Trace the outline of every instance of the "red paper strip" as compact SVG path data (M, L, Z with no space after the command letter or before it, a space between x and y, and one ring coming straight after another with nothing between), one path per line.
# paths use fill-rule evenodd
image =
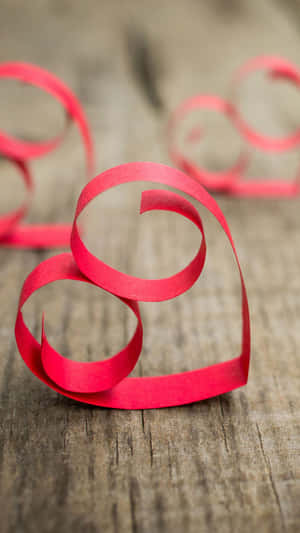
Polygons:
M89 127L83 111L76 97L67 86L52 74L41 68L31 64L14 62L0 64L0 78L15 79L40 88L54 96L63 106L68 118L64 132L53 139L42 142L29 142L20 140L11 136L0 130L0 153L14 162L20 168L28 190L32 195L33 185L27 162L32 159L43 156L56 148L63 140L70 119L76 123L81 135L84 146L88 179L93 175L93 147ZM24 247L55 247L68 245L70 237L71 224L32 225L20 224L26 213L28 208L29 199L20 209L0 218L0 244L7 246Z
M233 79L233 90L248 76L255 71L263 70L267 71L268 75L273 79L283 78L292 83L298 88L300 87L300 72L298 68L286 60L279 57L271 56L261 56L252 59L247 62L238 70ZM299 145L300 141L300 128L294 133L284 138L274 138L262 135L250 127L235 108L235 119L237 127L240 132L246 139L249 142L260 149L278 152L289 150Z
M10 235L15 231L16 227L24 217L28 210L31 198L32 191L33 185L30 173L27 165L23 162L12 160L12 162L16 167L19 171L25 185L26 191L27 193L26 198L22 205L17 209L7 214L0 217L0 242Z
M169 150L170 156L177 166L188 173L209 189L221 191L227 191L233 188L245 169L248 161L247 153L241 153L233 167L222 172L211 172L198 166L191 160L181 153L177 147L175 140L176 130L178 123L184 119L186 115L196 109L207 109L221 113L226 116L229 120L233 121L235 112L233 106L228 102L214 95L197 95L186 100L177 108L171 117L168 127L169 143ZM188 138L189 142L195 142L197 139L194 128Z
M246 384L248 377L250 354L250 322L246 290L238 258L230 232L224 216L214 199L194 180L180 171L160 164L139 162L122 165L106 171L96 177L85 186L79 198L73 225L71 244L72 253L57 255L43 262L33 270L26 280L21 293L15 328L16 341L22 357L31 371L51 388L64 395L84 403L101 406L125 409L141 409L172 406L194 402L224 393ZM197 226L202 236L199 252L186 268L169 278L157 280L146 280L119 272L95 257L88 251L80 236L77 225L77 218L93 199L103 192L118 185L136 181L154 182L170 186L190 196L208 209L219 222L231 244L239 270L242 293L242 335L241 354L233 359L196 370L163 376L137 378L127 377L137 362L142 346L142 325L137 301L163 301L183 293L193 285L201 274L205 262L206 248L204 232L200 216L191 203L176 193L162 190L143 191L141 203L141 213L151 210L165 210L177 213L187 218ZM134 336L126 347L109 360L92 363L80 363L65 358L52 347L47 339L43 322L41 343L37 342L25 324L22 312L23 305L34 292L46 284L62 279L70 279L93 284L113 294L130 307L137 317L137 326Z
M244 180L246 168L249 162L249 154L241 153L235 165L230 169L220 172L210 172L198 166L178 149L175 138L178 125L185 117L189 113L196 109L209 109L224 114L232 123L245 141L264 151L284 152L296 147L300 142L300 127L295 133L284 138L278 139L261 135L249 126L232 103L212 95L197 95L186 100L177 108L170 118L168 130L169 153L171 158L179 168L187 172L208 189L238 196L289 197L300 194L300 183L298 174L293 182L287 182L283 180L260 180L256 179ZM257 70L267 70L272 79L284 78L300 87L300 72L294 65L283 59L271 56L263 56L252 59L239 69L233 80L233 88L243 81L245 77ZM193 130L188 137L188 141L195 142L196 138Z

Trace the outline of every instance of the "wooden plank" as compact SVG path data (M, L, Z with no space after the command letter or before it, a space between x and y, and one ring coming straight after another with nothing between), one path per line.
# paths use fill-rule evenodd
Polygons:
M168 532L231 531L294 532L299 526L299 357L299 234L298 201L260 201L218 198L235 237L249 290L253 328L253 360L248 388L192 406L161 410L126 412L84 407L57 395L38 382L25 368L15 348L13 329L17 298L24 276L49 253L0 250L2 306L0 310L1 476L0 488L2 531L7 532ZM224 95L231 71L250 55L278 52L300 62L296 20L298 11L273 2L219 2L118 2L40 2L33 6L5 0L0 7L1 40L0 57L35 61L61 75L81 98L91 122L95 139L98 170L134 159L168 162L165 140L165 122L169 111L184 97L202 90ZM239 352L239 292L237 272L222 233L209 215L203 213L208 239L208 265L202 280L191 292L170 303L141 305L146 332L143 356L135 371L140 375L181 371L227 358ZM184 265L197 246L197 235L187 222L165 213L138 216L140 186L129 186L106 194L90 208L88 244L100 257L127 272L150 277L170 274ZM114 299L98 290L69 282L44 288L27 307L26 314L33 330L39 335L41 311L46 310L48 335L57 348L77 359L95 359L101 354L107 357L125 342L133 328L130 314ZM31 220L70 218L83 180L83 160L77 136L72 132L60 152L33 165L39 186ZM44 117L33 116L34 124L42 123L41 135L53 130L59 112L48 99L28 91L28 109L38 109ZM242 100L255 123L272 128L293 126L295 117L287 114L283 105L277 123L271 114L263 119L251 91ZM20 123L13 110L13 96L9 85L4 90L0 112L21 135L30 135L25 110ZM238 144L220 125L222 163ZM272 163L257 156L256 172L264 172ZM283 171L291 172L294 161L286 158ZM1 176L8 176L7 165L0 161ZM206 160L219 164L214 151ZM290 97L295 110L298 95ZM276 110L278 94L272 100Z

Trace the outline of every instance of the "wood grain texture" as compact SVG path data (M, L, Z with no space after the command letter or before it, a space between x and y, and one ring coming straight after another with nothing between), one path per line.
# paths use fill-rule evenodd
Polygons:
M1 532L6 533L114 533L283 532L299 532L300 513L299 422L300 277L299 201L218 198L236 241L248 288L253 328L253 354L249 386L215 399L180 408L127 412L83 406L55 394L29 374L17 352L13 332L17 300L23 279L36 264L52 253L0 249L0 404ZM232 71L249 56L262 53L278 53L300 63L300 8L296 2L254 1L145 0L117 1L41 0L35 3L2 0L0 6L0 60L12 59L33 61L61 75L80 97L89 117L95 140L98 171L131 160L150 160L169 163L165 140L165 121L171 109L187 96L199 91L224 95ZM141 305L146 333L144 351L135 373L142 376L189 369L237 355L239 342L239 285L232 255L219 228L209 215L203 213L208 240L208 263L203 277L193 290L172 302ZM95 253L126 272L151 277L172 274L191 257L197 245L197 234L189 223L165 212L138 216L140 185L130 186L106 194L92 205L88 215L88 244ZM32 328L39 336L41 313L45 309L50 341L64 353L76 359L91 360L110 355L128 339L133 327L130 314L117 300L97 289L69 282L46 287L32 299L25 312ZM84 178L83 156L77 135L72 131L60 151L33 165L38 188L30 220L70 220ZM0 122L23 137L47 135L58 125L62 115L51 99L33 90L24 92L4 84L0 88ZM299 95L285 87L263 98L256 88L242 92L241 101L248 116L269 133L295 127L299 118ZM215 131L217 146L206 145L203 156L208 164L221 167L236 151L239 141L220 120ZM291 175L297 162L297 154L281 158L256 154L252 172ZM0 174L5 191L0 200L1 211L15 199L9 165L0 160Z

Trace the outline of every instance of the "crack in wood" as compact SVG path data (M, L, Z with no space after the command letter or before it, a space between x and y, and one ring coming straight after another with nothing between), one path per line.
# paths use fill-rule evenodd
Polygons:
M141 421L143 434L145 435L145 413L143 408L141 411Z
M137 502L136 502L138 495L138 484L136 479L132 477L130 479L129 490L130 508L132 527L132 533L138 533L139 529L138 522L136 514L136 508Z
M115 444L115 458L116 464L118 467L119 463L119 445L118 434L116 435Z
M168 440L168 468L169 478L172 479L172 463L170 449L170 443Z
M130 433L127 438L127 441L128 445L131 455L132 457L134 453L133 443L132 434Z
M113 523L113 529L114 533L118 533L119 529L118 524L118 507L116 502L115 501L112 505L112 509L111 511Z
M153 449L152 434L150 430L149 431L149 443L150 459L150 464L152 468L153 465Z
M258 423L256 423L256 427L260 445L260 447L265 464L269 479L272 489L274 496L279 512L283 531L286 531L286 528L284 516L282 509L280 500L275 483L273 476L271 464L269 459L265 451L261 432Z
M226 452L229 453L228 443L227 438L226 431L224 423L225 418L223 405L222 402L222 398L220 395L219 399L219 403L221 415L221 425L223 437L224 442L225 446Z

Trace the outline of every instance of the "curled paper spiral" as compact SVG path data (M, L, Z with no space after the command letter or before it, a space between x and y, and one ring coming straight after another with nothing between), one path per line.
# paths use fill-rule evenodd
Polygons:
M245 172L249 162L249 154L241 153L234 166L222 172L210 172L198 165L178 148L176 141L177 128L181 121L190 113L196 109L208 109L224 114L234 126L245 142L263 151L272 151L278 153L284 152L294 148L300 144L300 127L295 133L283 138L274 138L262 135L250 127L246 122L232 102L224 100L215 95L197 95L183 101L171 116L168 127L168 137L170 157L178 167L185 171L210 190L238 196L297 196L300 192L300 183L298 174L292 183L282 180L261 180L253 179L244 181ZM233 90L250 74L258 70L266 70L272 79L284 78L300 89L300 71L294 65L282 58L270 56L261 56L248 61L241 67L233 78L232 86ZM193 130L188 137L190 141L200 137Z
M57 392L81 402L94 405L124 409L157 408L192 403L227 392L247 383L250 355L250 322L246 290L236 250L225 217L216 202L198 182L180 171L164 165L147 162L137 162L121 165L106 171L96 177L84 187L78 201L71 236L71 253L60 254L44 261L33 270L26 279L21 292L15 328L16 341L21 355L29 369L42 381ZM88 251L79 233L77 219L93 198L118 185L138 181L159 183L174 188L196 200L212 213L223 229L231 245L238 267L241 285L242 335L240 355L224 362L182 373L151 377L128 377L135 365L142 350L143 330L138 301L162 301L174 298L191 288L203 270L206 254L206 241L201 219L195 207L185 198L174 192L158 189L143 191L140 213L152 210L164 210L174 212L187 218L199 229L201 236L199 249L192 261L181 271L165 279L152 280L144 279L125 274L109 266ZM44 317L42 323L42 337L40 343L35 339L24 322L22 307L35 291L52 282L67 279L75 280L95 285L116 296L132 310L137 320L136 331L127 346L108 360L93 362L78 362L65 358L52 347L47 338Z
M68 245L70 237L71 224L29 225L21 222L27 213L34 188L33 182L29 168L29 161L35 158L41 157L57 148L63 140L70 120L75 122L81 135L85 149L87 173L89 179L92 175L93 169L93 147L89 127L83 111L76 97L65 84L52 74L41 68L31 64L15 62L0 63L0 79L12 79L21 81L39 88L50 94L61 103L65 110L67 118L64 130L61 134L50 140L39 142L30 142L17 139L0 130L0 154L16 165L20 172L26 187L27 196L24 204L17 210L0 217L0 245L20 247L55 247Z

